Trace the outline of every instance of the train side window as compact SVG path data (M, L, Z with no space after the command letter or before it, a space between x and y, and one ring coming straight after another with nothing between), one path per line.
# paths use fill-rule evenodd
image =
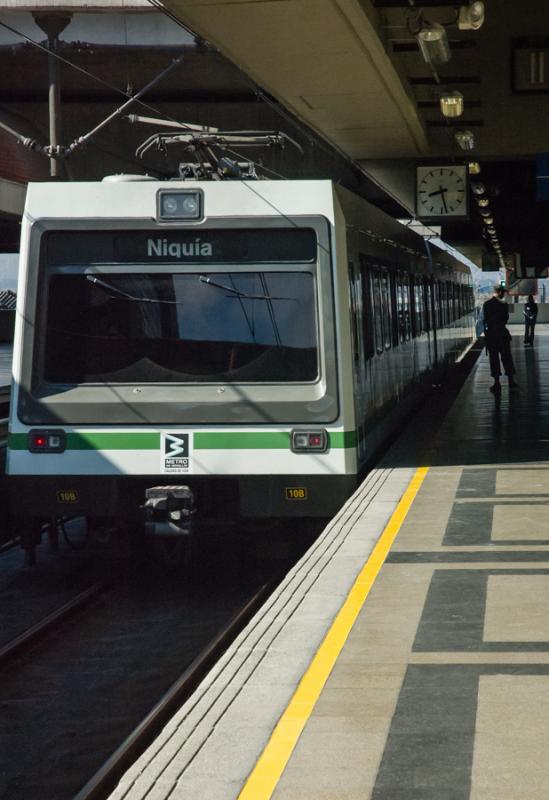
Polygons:
M424 297L423 288L421 282L421 278L416 277L414 281L414 289L415 331L416 335L420 335L425 331L424 308Z
M440 327L442 328L447 325L447 308L446 287L444 282L440 281L438 285L439 287L439 296L440 318Z
M384 343L384 348L387 350L391 348L392 317L391 312L391 302L389 276L385 270L381 277L382 302L383 308L383 321Z
M453 284L448 280L446 284L447 288L448 301L449 315L449 322L452 323L455 319L454 289Z
M390 288L391 325L391 331L392 347L397 347L399 343L398 303L398 273L392 272L389 274Z
M410 298L410 279L405 273L402 277L402 301L403 307L404 329L404 339L408 342L412 333L412 324L410 306L411 305Z
M397 319L398 339L399 343L403 343L405 340L404 304L403 295L402 279L400 274L396 274L396 301Z
M362 328L364 344L364 352L365 358L371 358L375 352L373 315L372 300L372 272L365 256L359 255L360 265L362 296Z
M419 322L416 304L416 285L417 277L412 274L410 281L410 307L411 311L410 315L411 329L411 334L412 338L418 335L419 331Z
M400 343L410 340L411 330L410 290L410 288L408 276L400 272L397 277L397 310L399 338Z
M425 317L426 325L426 331L430 331L433 329L432 308L432 286L428 279L424 286Z
M375 269L373 276L373 295L374 321L375 343L376 351L378 354L383 352L383 327L382 308L381 281L379 271Z
M348 265L349 287L349 301L351 316L351 339L353 359L356 364L359 360L359 309L358 288L357 284L358 280L358 276L353 262L349 261Z

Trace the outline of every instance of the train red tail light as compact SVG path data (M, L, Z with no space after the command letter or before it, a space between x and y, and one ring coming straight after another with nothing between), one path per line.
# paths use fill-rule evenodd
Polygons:
M28 448L30 452L37 453L62 453L66 448L66 435L64 431L60 430L31 430L28 435Z
M328 433L324 430L294 430L291 434L291 448L293 452L325 452L328 447Z

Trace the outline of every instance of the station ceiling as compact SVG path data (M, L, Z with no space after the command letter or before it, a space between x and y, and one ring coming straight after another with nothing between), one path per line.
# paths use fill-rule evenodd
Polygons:
M540 267L549 264L549 204L536 198L536 156L549 151L549 5L538 0L485 0L485 22L479 30L460 30L457 23L460 6L470 4L437 0L203 0L162 0L166 8L212 44L315 131L382 180L411 212L414 206L415 164L480 162L498 236L506 253L521 252L524 262ZM449 62L431 68L422 57L415 35L419 29L433 23L441 24L447 33L451 56ZM491 249L483 237L484 227L473 203L470 221L443 224L444 236L458 246ZM464 99L464 115L455 121L445 120L438 105L441 92L460 91ZM474 148L469 152L462 151L453 137L457 128L473 132Z
M415 165L479 162L497 233L506 253L520 252L525 263L542 267L549 263L549 205L537 197L537 156L549 151L549 5L539 0L485 0L486 20L479 30L463 31L456 24L460 3L429 0L211 0L153 0L160 10L145 1L99 0L85 5L68 0L42 0L38 3L0 0L0 18L19 28L35 12L73 15L59 45L59 54L78 69L61 64L63 141L70 142L106 117L123 100L111 87L123 92L142 87L176 55L185 52L184 64L155 87L145 98L157 111L185 121L236 127L278 127L304 143L310 129L342 156L339 161L328 158L314 142L304 166L285 153L283 162L267 161L275 171L302 178L321 173L337 180L346 169L345 184L358 189L360 180L347 167L350 158L370 178L364 194L393 215L414 214ZM25 38L0 29L0 118L27 135L47 140L47 55ZM72 179L97 179L107 172L143 171L133 156L137 144L152 131L135 130L119 119L67 162L65 176ZM0 176L12 182L47 178L47 164L0 132ZM480 260L482 251L492 251L474 201L469 220L442 224L445 239ZM451 59L434 70L422 58L415 35L422 25L440 23L448 34ZM443 91L460 91L464 99L464 115L454 122L443 119L438 100ZM259 99L257 88L307 126L301 132ZM475 149L464 153L453 138L457 128L472 131ZM200 37L198 41L176 25L165 27L170 15ZM44 40L44 34L27 26L32 38ZM161 159L150 166L162 173Z

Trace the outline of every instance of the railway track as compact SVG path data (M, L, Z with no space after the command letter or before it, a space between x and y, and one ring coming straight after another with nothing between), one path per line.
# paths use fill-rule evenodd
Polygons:
M266 584L262 586L212 640L186 669L143 720L78 793L73 800L101 800L109 795L125 772L160 732L176 710L181 706L258 609L274 588L275 581L271 584Z
M201 565L192 583L185 583L181 571L168 574L145 563L93 584L0 648L0 703L4 723L0 727L0 796L18 800L44 796L51 800L89 800L107 796L131 763L155 737L177 707L181 705L281 579L280 564L273 565L270 581L263 576L244 583L238 553L231 554L230 550L221 557ZM47 566L41 562L40 571L25 571L28 577L43 580Z
M0 668L4 667L8 662L28 648L36 644L53 630L57 626L61 624L106 589L106 583L100 582L81 592L55 611L51 613L16 637L0 647Z

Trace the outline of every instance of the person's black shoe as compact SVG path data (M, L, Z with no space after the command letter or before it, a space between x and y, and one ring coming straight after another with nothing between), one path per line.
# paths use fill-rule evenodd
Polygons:
M501 386L499 382L495 382L491 387L489 387L491 392L495 394L497 394L501 392Z

